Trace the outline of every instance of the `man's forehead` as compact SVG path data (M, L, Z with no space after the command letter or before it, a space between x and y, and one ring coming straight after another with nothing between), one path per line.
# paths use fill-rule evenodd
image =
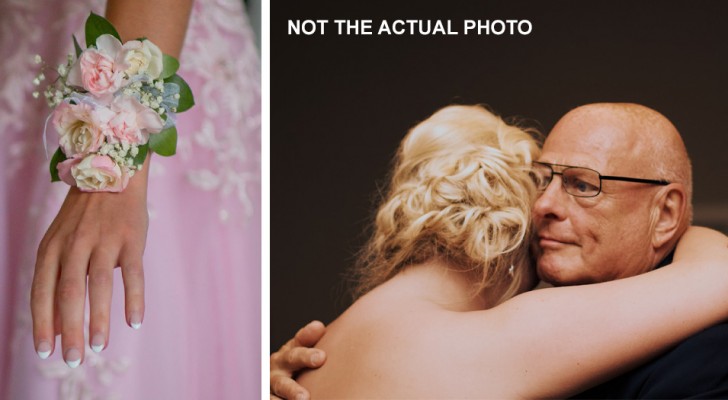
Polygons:
M582 167L596 170L600 172L604 171L605 165L598 162L594 158L587 155L577 154L568 154L564 155L560 154L543 153L538 159L537 161L553 164L576 167Z
M547 137L544 143L543 150L539 160L544 162L585 167L606 172L616 165L627 162L634 148L633 137L626 132L623 126L618 124L600 123L591 124L577 121L577 123L563 124L557 125Z
M554 141L550 142L546 141L543 150L538 160L544 162L565 165L583 167L599 170L604 169L610 162L610 152L605 150L599 146L595 146L591 143L587 142L583 143L560 141Z

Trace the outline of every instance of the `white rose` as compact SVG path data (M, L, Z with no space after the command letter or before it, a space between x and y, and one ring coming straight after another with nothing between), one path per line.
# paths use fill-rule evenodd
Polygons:
M71 174L75 181L76 185L81 191L92 192L104 191L111 192L120 192L127 186L129 179L128 174L123 170L108 156L90 155L70 168Z
M124 55L124 61L127 66L126 73L129 76L140 74L146 74L153 79L157 79L161 74L163 67L163 55L160 49L149 40L136 40L127 42L123 45Z

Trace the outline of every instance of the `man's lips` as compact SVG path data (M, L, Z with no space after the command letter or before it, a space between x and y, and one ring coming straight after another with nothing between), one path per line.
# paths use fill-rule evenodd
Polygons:
M546 235L538 235L538 244L541 249L556 249L571 245L575 245L575 243L569 240Z

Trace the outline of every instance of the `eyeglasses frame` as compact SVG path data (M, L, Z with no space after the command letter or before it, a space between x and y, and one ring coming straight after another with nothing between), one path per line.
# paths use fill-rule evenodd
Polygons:
M649 179L618 176L603 175L594 169L586 167L566 165L537 161L533 161L534 164L538 164L546 166L551 170L551 176L547 185L551 183L554 175L562 175L562 188L563 186L563 171L570 168L586 169L595 172L599 177L599 188L596 194L587 196L582 196L573 194L567 191L564 186L564 191L568 194L575 197L589 198L598 196L602 190L602 180L608 180L642 183L665 186L670 184L671 182L664 180L659 180ZM563 167L562 171L558 172L554 170L553 166Z

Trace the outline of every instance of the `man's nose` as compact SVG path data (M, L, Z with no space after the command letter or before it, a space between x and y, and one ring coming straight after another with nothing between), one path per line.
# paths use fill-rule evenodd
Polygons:
M554 175L549 183L534 204L533 209L534 218L540 220L550 218L559 220L563 220L566 216L565 211L565 196L569 196L564 190L562 186L562 178L558 175Z

